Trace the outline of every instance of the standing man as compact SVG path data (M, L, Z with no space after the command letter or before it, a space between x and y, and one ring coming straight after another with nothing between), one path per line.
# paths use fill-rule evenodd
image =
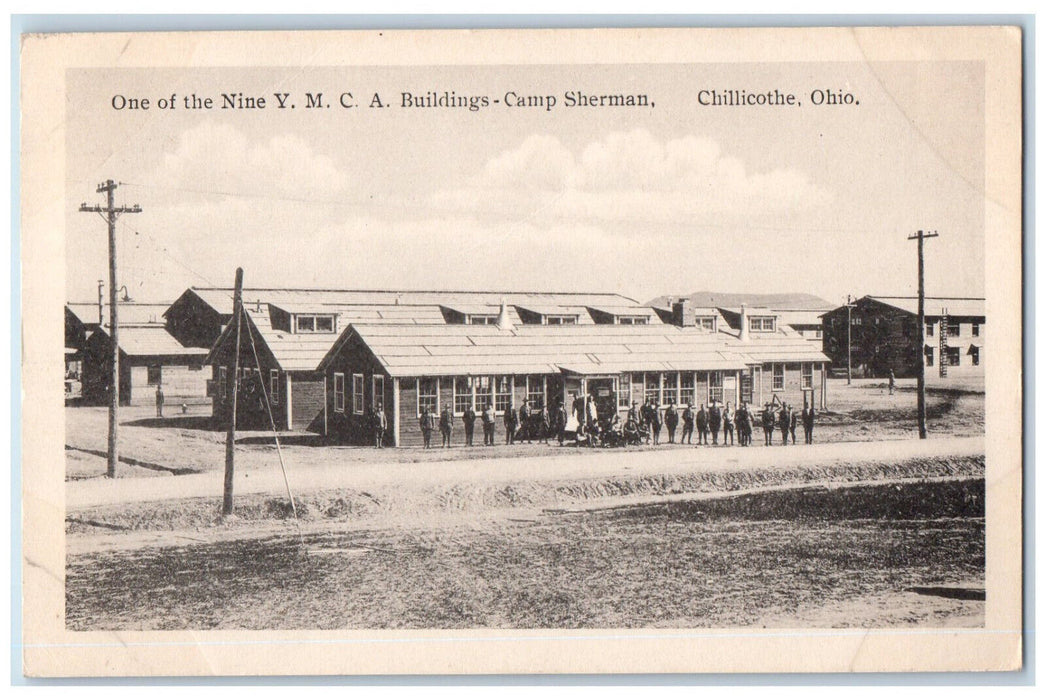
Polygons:
M699 436L699 445L707 445L708 425L708 415L704 404L702 403L696 417L696 424Z
M530 444L532 439L531 433L532 431L531 416L531 412L528 399L524 399L518 413L518 420L520 428L520 436L521 442L524 438Z
M674 402L670 401L664 415L664 420L668 433L670 444L674 443L674 439L676 428L678 424L679 418Z
M889 395L893 395L895 386L895 375L892 369L889 372L888 384L889 390Z
M804 430L804 435L806 444L813 444L813 437L814 416L815 416L812 404L808 409L804 406L803 420Z
M451 438L453 422L453 417L448 404L444 404L443 410L440 415L439 427L441 434L441 448L449 448L451 445Z
M465 433L465 444L470 447L473 446L474 427L477 417L473 404L471 402L466 408L463 414L463 422Z
M518 415L511 400L503 415L503 420L506 430L506 444L514 444L515 436L518 424Z
M787 404L783 402L777 417L778 419L778 426L781 433L783 446L788 444L788 432L790 424L790 418Z
M559 400L557 403L553 418L554 422L553 426L556 432L559 445L562 446L564 442L566 429L568 422L567 410L563 401Z
M681 443L691 444L694 427L695 415L692 404L689 401L683 413L683 426L681 438Z
M484 433L484 446L494 446L495 420L495 413L492 404L488 402L482 413L482 418Z
M435 427L435 417L427 406L423 408L420 420L420 426L423 436L423 444L426 449L431 448L431 439L432 433Z
M761 421L764 433L764 442L765 446L772 446L772 442L774 427L774 413L770 403L765 403L761 416Z
M595 443L600 433L598 418L598 412L594 398L591 393L586 396L586 411L587 421L586 428L588 435L588 445L591 449L597 445Z
M796 435L796 431L798 419L798 414L794 411L794 407L790 406L788 411L789 415L789 430L792 442L793 445L797 444Z
M551 417L548 408L547 403L543 403L541 409L539 416L539 422L540 438L544 444L548 444L552 426L551 421Z
M161 385L158 384L156 390L155 395L156 413L157 417L163 417L164 397Z
M714 399L709 410L709 426L711 430L713 442L712 445L718 445L718 436L721 425L722 417L721 410Z
M650 423L654 446L659 445L660 436L660 432L662 425L662 414L659 405L656 400L651 403L651 410L650 414L651 424Z
M732 447L734 443L734 415L730 408L730 404L728 401L724 408L722 416L723 424L723 431L724 445L726 445L729 437L729 443Z
M735 420L739 446L748 446L748 413L746 404L743 401L735 413Z
M379 448L383 448L384 436L388 427L388 420L380 401L376 406L376 411L373 418L374 421L373 426L375 447Z

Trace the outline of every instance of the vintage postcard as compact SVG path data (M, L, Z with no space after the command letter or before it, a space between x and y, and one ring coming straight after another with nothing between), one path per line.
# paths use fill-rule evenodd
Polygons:
M1022 255L1022 36L1018 27L143 33L24 36L21 48L21 242L23 273L23 660L27 676L172 675L912 671L1020 669L1022 655Z

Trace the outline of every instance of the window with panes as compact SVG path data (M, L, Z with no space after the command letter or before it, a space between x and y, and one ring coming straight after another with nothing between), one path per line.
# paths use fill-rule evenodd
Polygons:
M680 405L685 405L694 403L695 399L695 393L694 372L684 372L680 374Z
M431 377L425 378L424 377L417 380L417 412L420 417L423 409L428 408L431 413L438 410L438 397L439 383L438 378Z
M503 412L513 403L512 398L513 380L511 376L503 375L499 375L494 378L495 399L495 410L499 412Z
M714 371L708 373L708 398L709 402L715 401L721 403L723 398L723 375L722 371Z
M644 390L644 401L657 403L660 399L660 373L645 373Z

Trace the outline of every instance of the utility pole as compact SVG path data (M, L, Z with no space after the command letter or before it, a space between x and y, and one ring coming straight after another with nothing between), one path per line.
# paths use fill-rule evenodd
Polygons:
M138 204L117 207L114 202L114 192L118 185L111 179L97 186L97 193L107 193L107 206L89 206L84 202L78 211L99 213L108 223L108 233L110 305L110 336L111 348L110 371L110 397L108 435L108 455L107 476L115 479L118 460L118 416L120 393L119 366L117 279L116 221L121 214L142 212Z
M908 240L917 240L918 270L918 300L917 319L919 344L917 354L917 404L919 439L926 439L927 435L926 424L925 385L925 301L924 270L924 239L939 236L937 232L926 232L920 230L908 237Z
M229 516L233 514L233 495L234 453L236 426L239 379L239 362L242 320L243 316L242 301L243 268L237 268L235 275L235 284L233 314L235 329L235 339L231 388L232 394L230 409L230 419L227 434L222 516Z
M847 308L847 318L848 322L847 327L847 384L851 386L852 380L852 340L851 336L852 328L852 310L854 306L851 299L851 295L848 294L846 306Z

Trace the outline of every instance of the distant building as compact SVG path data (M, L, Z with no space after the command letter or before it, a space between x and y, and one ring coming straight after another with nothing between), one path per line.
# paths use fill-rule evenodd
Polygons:
M742 305L754 312L759 309L776 317L776 322L788 327L802 337L820 344L822 339L822 314L835 308L833 304L815 295L794 293L770 294L750 294L707 292L694 292L685 298L700 317L699 321L707 324L712 315L729 316L735 324ZM649 302L650 306L655 308L663 320L671 317L671 305L678 297L662 296Z
M170 306L166 303L146 303L127 301L119 302L120 384L120 402L125 405L148 404L154 401L156 388L161 386L168 401L206 398L208 373L204 371L204 361L210 348L183 344L169 331L165 314ZM111 344L108 304L70 302L65 307L67 385L73 372L81 385L80 399L86 404L105 404L109 401Z
M855 301L850 312L851 363L856 376L885 377L892 370L898 378L916 376L919 361L925 364L927 377L984 376L985 302L983 298L926 297L924 307L926 323L923 336L917 326L918 297L866 296ZM842 306L824 314L824 353L830 357L834 368L846 370L847 364L847 306Z

